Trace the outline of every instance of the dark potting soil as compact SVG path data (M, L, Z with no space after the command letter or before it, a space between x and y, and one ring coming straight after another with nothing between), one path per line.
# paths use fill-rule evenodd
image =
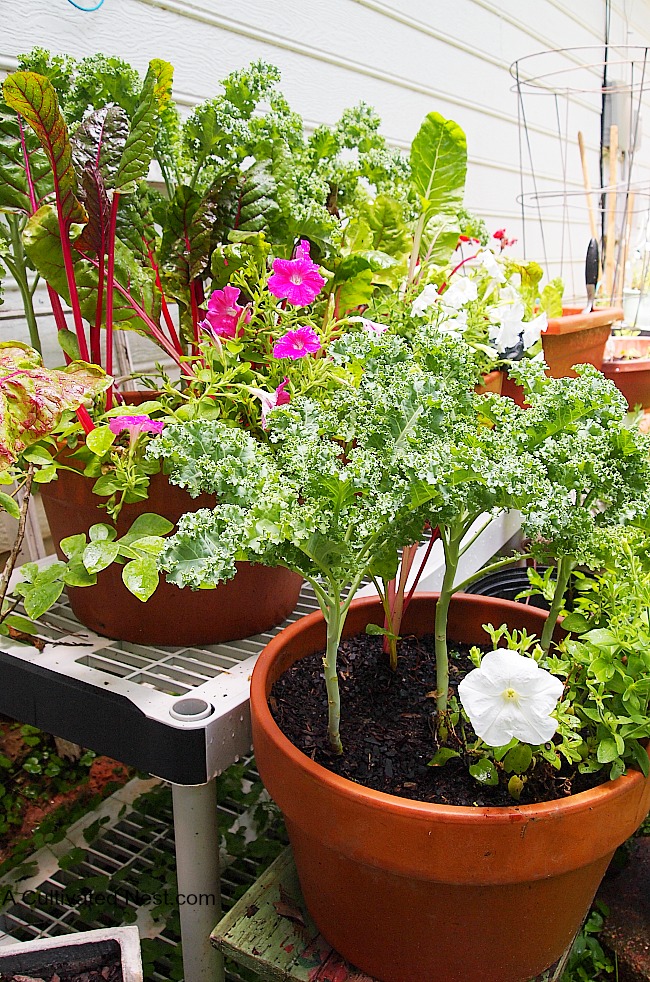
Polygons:
M321 652L300 660L274 684L269 703L274 719L287 738L307 756L334 773L372 789L414 800L443 804L473 806L511 806L515 804L504 783L492 788L478 783L468 772L469 759L463 759L461 743L452 732L447 745L461 753L461 757L451 759L443 766L427 766L438 748L436 740L435 661L433 636L403 638L398 647L398 670L393 673L382 650L382 638L363 634L340 643L338 663L342 712L341 735L344 751L340 756L329 750L327 738L327 702ZM603 776L578 774L568 770L556 771L542 760L528 777L518 804L558 799L602 783ZM450 688L455 691L463 676L474 668L465 646L450 652ZM469 724L465 725L468 743L476 738Z
M113 959L107 958L103 960L107 963L100 967L80 972L78 964L73 970L66 966L54 964L53 969L43 974L35 975L29 974L4 975L0 970L0 982L123 982L123 976L119 956Z

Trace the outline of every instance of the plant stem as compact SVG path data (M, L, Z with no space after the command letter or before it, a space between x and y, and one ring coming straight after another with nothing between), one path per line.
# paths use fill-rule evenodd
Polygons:
M119 192L115 190L112 197L108 236L106 290L106 351L105 368L107 375L112 376L113 370L113 299L115 279L114 273L116 228L120 196ZM108 411L112 408L112 388L106 392L106 407ZM100 257L99 269L100 283L102 278L103 257Z
M341 610L337 595L329 608L327 620L327 641L323 662L328 700L328 738L331 749L337 754L341 754L343 750L340 735L340 696L337 669L337 657L341 634L345 618L341 616Z
M437 707L438 713L446 713L448 702L449 676L447 638L447 628L449 607L454 591L454 581L458 569L460 545L464 532L464 528L450 529L447 536L441 531L441 535L445 556L445 571L435 614L435 642Z
M28 326L31 346L42 355L42 350L34 307L32 291L30 287L24 250L18 216L14 214L8 214L7 219L10 231L13 263L6 262L11 269L12 275L17 285L21 295L24 312Z
M484 576L490 573L497 571L523 559L528 558L522 553L518 553L482 567L455 587L455 592L464 592L467 586Z
M564 598L569 580L574 567L574 562L570 557L564 556L558 560L556 585L548 616L543 629L540 643L544 652L548 652L552 641L553 634L559 614L562 608Z
M420 247L425 225L425 217L423 213L419 219L415 229L413 246L410 258L407 283L408 286L413 282L418 262Z
M31 496L31 489L36 466L31 462L28 467L22 492L17 532L8 558L0 579L0 611L2 610L10 579L16 564L19 553L24 539L28 508ZM0 614L0 622L5 618Z

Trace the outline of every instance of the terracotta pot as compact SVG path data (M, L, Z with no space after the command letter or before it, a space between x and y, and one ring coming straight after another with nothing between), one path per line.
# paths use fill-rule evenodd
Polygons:
M552 377L577 377L572 367L577 364L586 363L591 364L600 369L602 365L605 346L610 335L612 324L624 317L623 309L614 307L598 309L584 314L580 308L565 307L562 317L549 319L547 330L542 335L543 354Z
M498 369L483 375L483 383L474 387L477 394L483 394L489 392L497 394L501 394L503 377L503 373Z
M281 623L295 609L302 582L298 575L285 569L239 563L237 576L212 590L180 589L161 578L158 588L145 604L127 590L121 579L122 565L114 564L99 573L96 586L67 588L72 610L80 622L97 633L111 638L143 644L182 645L211 644L253 636ZM101 498L92 493L93 480L75 472L60 470L56 481L41 486L41 496L57 552L63 558L59 545L62 538L77 533L87 533L91 525L108 521L106 511L100 508ZM193 500L186 491L169 483L164 474L152 475L148 497L145 501L125 505L118 518L117 527L120 536L126 533L137 516L147 512L157 513L175 524L183 513L214 506L214 498L205 494Z
M323 649L327 630L319 611L286 628L263 651L252 675L251 710L256 761L265 786L284 812L306 905L326 940L361 970L385 982L525 982L555 963L577 931L615 849L639 826L650 805L650 784L639 771L570 798L534 805L486 808L431 805L374 791L332 774L295 748L272 720L267 701L273 682L299 658ZM467 642L486 641L481 625L487 621L540 632L546 613L508 601L459 594L451 603L450 637ZM415 596L406 613L402 633L430 633L437 594ZM378 602L365 599L353 602L343 636L355 635L382 616Z
M528 408L527 402L526 404L523 386L517 383L505 371L503 374L501 394L512 399L516 404L522 408Z
M603 373L609 380L613 381L626 398L630 409L639 406L645 409L650 407L650 337L616 337L609 340L606 360L603 361L602 368ZM620 358L624 352L635 357Z

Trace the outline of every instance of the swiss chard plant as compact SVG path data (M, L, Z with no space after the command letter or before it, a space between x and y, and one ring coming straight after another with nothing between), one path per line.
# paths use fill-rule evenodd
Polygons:
M148 217L138 201L128 204L128 214L118 232L121 201L139 193L140 183L147 177L160 118L171 98L172 67L166 63L155 59L150 65L131 120L119 106L105 106L86 115L71 136L52 84L46 77L30 71L15 72L4 81L3 92L6 106L0 128L0 159L6 179L0 191L0 207L16 216L10 227L21 236L26 257L47 284L61 346L67 357L103 364L110 375L113 353L112 335L115 327L131 328L150 337L178 363L183 350L170 317L160 322L161 295L157 285L157 267L146 251ZM26 281L25 271L16 265L17 249L13 261L19 284ZM61 301L71 307L71 329Z

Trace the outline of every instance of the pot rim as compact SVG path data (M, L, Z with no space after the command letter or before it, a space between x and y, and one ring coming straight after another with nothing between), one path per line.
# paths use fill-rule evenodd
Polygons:
M573 333L587 329L607 325L624 318L624 312L622 307L611 307L597 308L586 313L579 307L563 307L563 313L561 317L549 318L546 331L542 332L542 340L546 334L552 336Z
M417 801L372 789L335 774L312 760L295 746L283 733L273 718L268 706L267 695L267 683L270 670L276 659L292 640L314 625L325 624L322 612L318 610L294 622L279 632L263 650L254 668L251 680L251 703L267 737L279 752L287 756L313 780L328 786L332 793L361 800L366 807L378 809L388 808L416 821L425 821L434 809L438 820L448 820L460 825L471 825L489 818L494 823L505 825L554 818L560 810L565 814L594 808L606 802L609 806L612 798L631 793L636 785L644 780L642 772L631 770L614 781L607 781L597 787L563 798L525 805L476 807ZM479 605L485 602L504 610L517 609L522 605L512 601L478 595L457 593L452 599ZM364 597L352 601L351 609L382 607L378 598ZM424 592L414 595L412 603L438 601L439 592ZM541 620L545 619L546 611L538 610Z

